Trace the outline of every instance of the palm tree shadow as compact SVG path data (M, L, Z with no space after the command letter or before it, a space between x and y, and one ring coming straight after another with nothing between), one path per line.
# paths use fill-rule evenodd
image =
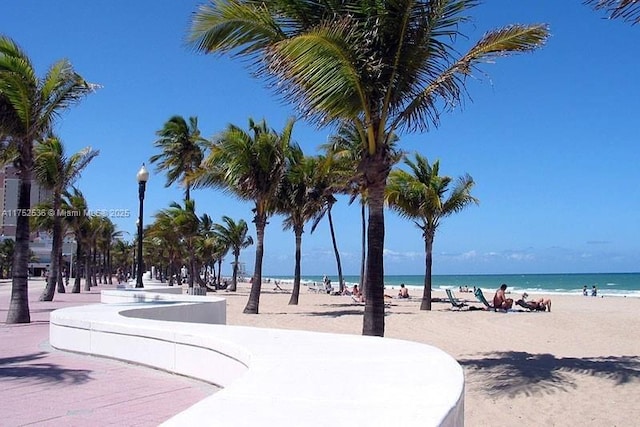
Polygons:
M90 375L91 370L71 369L63 368L58 365L49 363L28 363L36 361L45 357L48 353L44 352L40 352L27 355L3 358L0 358L0 379L5 380L19 380L24 379L47 383L83 384L92 379Z
M303 313L303 315L308 316L331 317L336 318L344 316L354 316L352 315L363 316L363 310L359 309L341 309L343 310L327 311L315 311Z
M640 356L615 356L578 358L570 357L559 357L549 354L533 354L526 352L493 352L480 354L478 358L457 360L460 364L468 370L470 385L477 383L487 393L494 396L503 395L514 398L519 395L529 396L541 394L552 394L556 392L565 392L576 388L575 376L592 376L612 381L617 385L622 385L636 381L640 381Z

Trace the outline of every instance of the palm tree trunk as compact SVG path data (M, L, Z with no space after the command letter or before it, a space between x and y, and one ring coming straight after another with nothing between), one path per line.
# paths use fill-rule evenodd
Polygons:
M293 288L290 300L288 305L297 305L299 297L300 290L301 274L301 253L302 235L303 231L302 227L295 227L295 256L294 279Z
M237 279L238 269L239 255L239 251L235 250L234 251L234 260L232 272L232 279L231 286L229 290L230 291L235 292L237 289Z
M432 308L431 302L432 296L432 254L434 237L434 233L428 232L428 230L425 234L425 278L423 294L420 310L431 310Z
M376 179L375 182L370 182L368 186L369 198L368 243L367 263L365 287L367 291L363 324L363 335L384 336L384 275L383 260L384 238L385 231L384 226L384 199L385 179Z
M40 297L40 301L52 301L53 299L60 270L60 260L62 253L62 218L56 214L60 209L60 202L59 195L54 194L54 200L53 207L54 213L53 228L52 232L53 236L51 256L51 266L50 273L47 280L47 283Z
M337 241L335 236L335 232L332 217L332 204L327 211L327 215L329 223L331 236L334 252L336 258L338 275L338 279L341 289L343 285L343 276L342 272L341 261L339 251L337 245Z
M80 293L81 279L81 266L83 258L82 257L82 248L79 237L76 237L76 244L77 246L76 251L76 255L74 272L75 276L74 279L74 283L71 293Z
M60 293L66 293L66 290L64 284L63 268L60 266L64 266L64 261L62 251L62 244L61 246L61 250L58 258L59 262L58 274L57 285L57 292Z
M193 289L196 278L197 273L199 277L199 272L196 271L195 250L193 243L191 243L189 247L189 268L190 272L189 279L189 287Z
M259 308L259 302L261 290L262 274L262 265L264 246L264 238L266 223L266 215L257 213L254 219L256 230L257 243L256 248L256 254L253 278L249 299L243 312L246 314L258 314Z
M91 264L91 247L92 246L88 245L88 250L86 254L85 255L85 278L84 291L89 292L91 288L91 279L92 275Z
M365 278L366 268L365 269L366 263L366 206L364 202L362 202L361 209L361 259L360 282L360 289L366 299L366 290L364 285L366 282ZM343 290L342 283L341 285L341 291Z
M30 232L29 217L25 215L18 215L16 225L16 239L13 263L12 282L11 297L8 310L6 324L25 323L30 323L30 315L28 299L28 272L29 250L29 236ZM26 212L30 207L31 181L31 155L26 159L23 153L20 165L20 177L18 205L19 212ZM32 154L30 148L28 154ZM32 147L30 141L28 146Z
M98 285L97 278L99 273L98 268L98 250L97 245L94 241L92 251L93 255L92 259L91 272L92 282L91 280L90 286L96 286Z
M217 284L218 288L221 284L222 279L221 276L221 271L222 261L223 261L222 257L219 257L218 260L218 265ZM215 273L215 270L214 271Z
M106 275L105 284L107 283L111 286L113 284L111 260L111 256L110 245L106 247L105 262L105 271Z

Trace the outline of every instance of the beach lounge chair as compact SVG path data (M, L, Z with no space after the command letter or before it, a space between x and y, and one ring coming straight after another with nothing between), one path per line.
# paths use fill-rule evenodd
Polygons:
M487 308L491 310L495 310L495 308L488 302L483 294L482 290L478 287L474 292L474 294L478 300L479 301L484 304Z
M453 308L457 308L459 310L463 308L468 306L468 304L454 297L451 289L446 289L446 293L449 301L452 304Z
M319 284L315 283L317 282L312 282L307 285L309 291L317 293L324 292L324 287Z

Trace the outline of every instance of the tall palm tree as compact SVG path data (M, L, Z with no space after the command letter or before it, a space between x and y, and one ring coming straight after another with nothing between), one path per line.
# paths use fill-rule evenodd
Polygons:
M207 142L201 135L198 125L198 117L190 117L188 122L181 116L176 115L171 117L157 133L158 138L153 145L161 150L161 153L154 155L150 158L150 163L157 163L156 171L165 171L167 175L166 188L176 182L184 187L186 200L190 200L190 190L191 186L185 178L199 166L203 158L203 144Z
M640 23L640 2L637 0L584 0L584 3L592 7L596 10L603 10L608 14L611 19L619 19L636 24Z
M367 290L365 278L366 266L366 229L367 187L361 175L357 173L358 165L366 148L366 140L362 140L357 128L353 122L346 122L341 125L336 134L330 136L329 142L321 147L326 151L329 157L333 158L337 166L332 167L335 184L339 192L350 196L349 204L353 203L356 199L360 198L361 228L361 258L360 281L360 290L366 299ZM388 141L393 164L400 162L404 153L396 148L399 138L394 134Z
M202 169L193 179L196 186L206 186L217 187L243 200L253 201L254 222L256 229L257 245L252 287L244 313L251 314L258 314L261 286L265 228L269 217L275 212L276 194L287 165L287 154L291 141L291 136L294 124L292 119L287 122L282 132L278 132L268 127L266 121L257 123L250 119L248 132L234 125L229 125L212 146L208 157L204 160Z
M318 215L324 206L324 195L320 189L316 187L318 173L320 165L319 157L305 157L300 149L292 149L291 163L285 175L279 191L278 204L278 212L286 216L283 222L283 230L293 229L295 239L295 253L294 282L289 304L294 305L298 304L301 280L301 258L302 236L304 232L304 225Z
M352 120L367 148L361 152L359 170L367 189L369 207L366 285L368 292L363 323L363 335L384 335L384 188L392 163L389 147L390 136L401 131L426 131L438 124L441 113L460 105L466 96L465 81L481 64L513 52L533 51L544 43L549 33L545 25L513 25L489 32L461 57L452 43L464 37L462 24L469 20L465 13L479 2L472 0L431 0L380 2L357 0L318 2L310 0L219 0L201 6L193 18L190 37L197 50L209 53L228 54L251 58L255 73L272 81L274 90L299 108L301 116L320 126Z
M11 154L20 176L18 208L25 211L30 208L31 181L34 162L33 146L36 141L42 141L52 129L55 120L61 112L94 90L96 86L88 83L75 71L67 60L61 60L54 63L43 78L38 78L30 59L12 39L0 35L0 151ZM30 318L27 287L28 274L30 225L28 216L18 216L16 226L16 246L14 262L11 299L7 315L7 323L30 323Z
M214 224L212 228L214 234L222 244L230 249L234 257L232 264L232 279L229 291L236 291L237 287L237 281L239 257L242 249L246 248L254 243L252 237L248 235L248 226L245 220L241 219L237 222L227 216L222 217L223 224Z
M449 176L439 176L439 160L430 166L427 159L417 153L414 161L408 159L404 161L412 173L399 169L393 170L390 175L386 195L390 208L398 213L403 217L414 220L416 226L422 230L425 246L425 278L421 310L431 310L432 276L432 253L435 234L442 219L460 211L470 204L478 204L478 200L470 194L475 182L468 174L459 178L453 187L449 187L453 180Z
M57 137L51 135L35 146L35 161L33 174L38 182L45 188L52 191L52 206L54 214L52 220L52 239L51 268L47 283L40 297L40 301L53 301L55 285L59 277L60 263L62 256L62 246L64 234L63 218L60 214L61 209L63 192L79 177L81 173L100 152L88 146L67 158L64 145ZM64 285L58 281L58 290L64 291ZM79 215L85 215L85 212L80 212Z

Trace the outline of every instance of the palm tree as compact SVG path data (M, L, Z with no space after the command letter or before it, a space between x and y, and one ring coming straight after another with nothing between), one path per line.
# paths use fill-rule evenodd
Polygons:
M431 310L432 272L432 253L435 234L442 219L460 211L471 203L478 204L478 200L470 194L474 184L473 179L468 175L460 177L452 188L448 188L452 182L452 178L447 176L439 176L439 161L435 161L432 167L428 164L428 160L419 154L415 154L415 161L405 160L405 164L409 167L412 173L398 169L393 170L390 175L386 195L390 208L398 213L403 217L414 220L416 226L422 230L425 246L425 278L421 310Z
M90 291L90 287L98 285L97 279L98 269L98 251L99 243L103 228L105 227L104 217L100 216L89 216L85 224L85 229L84 240L86 245L85 262L85 269L86 277L84 289L86 291Z
M360 198L361 228L361 258L360 281L360 290L366 300L367 289L365 280L366 264L366 229L367 187L361 175L356 172L364 151L366 150L366 141L362 140L357 128L353 122L346 122L341 125L337 133L329 138L329 143L322 146L338 166L332 167L332 173L338 191L350 196L349 204L353 203L358 197ZM396 164L402 159L403 153L395 148L399 139L394 135L389 139L390 151L393 157L392 164Z
M592 7L596 10L604 10L608 14L610 19L617 19L619 18L627 22L631 22L632 24L636 24L640 23L640 2L637 0L584 0L584 3Z
M112 259L111 248L114 242L122 237L122 231L117 230L115 225L108 216L99 216L101 223L100 229L97 241L99 250L102 254L102 264L103 266L101 274L100 283L113 284L112 273Z
M149 239L157 240L158 245L166 248L167 252L168 264L166 274L169 278L169 286L173 286L175 277L177 273L179 265L183 259L184 245L178 232L168 211L164 209L154 215L154 222L148 228L144 234Z
M198 237L198 233L200 224L200 220L195 212L195 200L186 199L184 207L175 202L171 203L168 209L164 211L181 240L184 244L186 251L189 267L189 288L193 288L195 277L198 272L196 268L196 241Z
M216 283L215 265L218 247L217 246L218 240L213 234L213 221L209 215L203 214L200 218L200 226L198 238L196 241L196 255L198 260L199 266L204 267L204 276L202 282L205 287L209 287L211 283Z
M31 181L34 164L33 148L36 141L43 141L52 129L55 120L61 112L94 90L96 86L88 83L74 71L67 59L55 62L43 78L38 78L30 59L12 39L0 35L0 151L10 154L20 174L18 209L26 210L30 208ZM7 315L7 323L30 323L30 317L27 290L30 228L28 216L18 216L16 226L16 246L14 262L11 299Z
M367 189L369 210L366 285L368 292L363 323L363 335L384 335L384 189L393 159L389 149L390 136L401 131L426 131L438 124L441 113L460 105L466 97L465 81L480 64L514 52L532 51L544 43L549 33L545 25L513 25L489 32L465 54L460 57L452 42L460 38L465 39L461 24L469 20L464 14L479 2L466 0L432 0L381 2L361 0L319 2L308 0L263 1L243 0L226 0L202 5L193 18L190 39L198 51L249 57L256 75L265 77L274 83L272 87L287 100L297 105L301 116L320 126L347 121L353 121L366 149L361 152L359 170Z
M122 273L126 278L126 272L131 270L129 266L131 262L133 249L133 244L122 239L122 236L116 238L112 245L111 252L113 257L112 262Z
M243 313L258 314L262 275L262 264L264 245L264 235L268 217L274 214L277 190L287 166L287 152L289 148L294 121L289 119L281 133L268 128L266 121L257 123L250 119L248 132L234 125L229 125L212 146L210 154L203 163L202 169L193 179L194 185L202 187L207 186L216 187L234 195L243 200L254 201L253 209L257 240L255 265L250 296Z
M248 235L248 226L245 220L241 219L237 222L227 216L222 217L223 224L212 224L213 233L224 246L230 249L234 257L232 273L232 279L229 291L236 291L237 287L237 281L239 257L242 249L246 248L254 243L252 237Z
M167 171L167 187L178 181L185 190L185 199L189 201L191 186L185 178L199 166L203 158L202 146L207 141L201 137L197 117L190 117L188 122L182 117L177 115L170 118L157 133L159 139L155 141L154 146L162 150L161 154L153 155L150 159L151 163L158 163L156 171Z
M305 157L299 148L294 148L291 155L292 162L285 175L279 191L278 204L278 212L286 216L283 222L283 230L293 229L295 239L295 258L293 290L288 304L297 306L300 292L301 272L301 258L302 236L305 224L317 216L324 206L324 193L315 185L320 182L317 177L320 166L320 157Z
M44 187L52 191L52 206L54 214L52 220L52 239L51 268L47 283L40 297L40 301L53 301L55 285L59 277L60 267L60 260L62 256L62 246L64 234L63 219L60 214L63 192L75 181L90 162L99 154L98 150L87 147L67 158L63 143L56 137L51 135L35 146L35 161L33 174L38 182ZM63 283L58 282L58 290L64 292ZM86 215L83 211L80 215Z
M64 218L67 227L73 235L76 242L76 257L75 255L76 264L74 269L75 273L74 283L71 293L80 293L81 281L82 261L84 260L85 252L90 252L84 248L88 246L89 222L89 217L84 215L71 215ZM62 209L72 212L86 212L88 208L86 200L82 192L77 188L72 186L70 190L64 192L64 197L62 203ZM89 280L89 270L84 272L87 283Z

